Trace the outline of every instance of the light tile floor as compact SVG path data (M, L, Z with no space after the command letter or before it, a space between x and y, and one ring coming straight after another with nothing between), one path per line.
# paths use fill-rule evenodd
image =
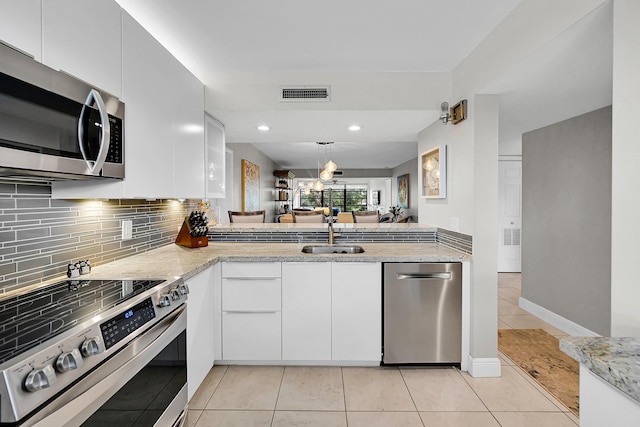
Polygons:
M295 367L216 366L211 371L189 404L188 426L203 427L302 426L335 427L428 427L432 426L455 427L576 427L579 421L567 409L501 354L502 374L501 378L474 378L454 368L429 369L425 368ZM518 308L520 274L499 274L499 327L540 327L555 335L563 335L560 331Z

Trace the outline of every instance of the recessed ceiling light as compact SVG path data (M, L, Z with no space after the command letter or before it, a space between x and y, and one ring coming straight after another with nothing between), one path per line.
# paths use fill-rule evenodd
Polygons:
M351 131L355 131L353 132L361 130L361 126L357 125L353 125L348 128Z
M270 130L270 127L266 125L260 125L256 128L261 131L266 131Z

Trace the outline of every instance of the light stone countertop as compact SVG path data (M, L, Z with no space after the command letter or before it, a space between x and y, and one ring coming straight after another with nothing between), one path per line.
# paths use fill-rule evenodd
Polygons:
M640 403L640 337L570 337L560 339L560 349L579 362L583 364L595 374Z
M85 279L173 279L180 277L186 280L219 261L264 262L279 262L283 261L298 262L328 262L332 261L343 262L454 262L471 261L471 256L436 243L373 243L361 242L353 243L364 248L365 252L361 254L305 254L301 252L302 247L310 243L230 243L210 242L206 248L187 248L173 244L92 268L92 272L81 277Z
M328 224L296 223L228 223L224 224L219 224L208 228L211 233L230 231L251 233L256 232L283 231L312 232L328 228ZM366 231L367 232L412 231L429 231L436 232L438 227L417 223L403 223L399 224L395 223L333 223L334 229L339 230Z

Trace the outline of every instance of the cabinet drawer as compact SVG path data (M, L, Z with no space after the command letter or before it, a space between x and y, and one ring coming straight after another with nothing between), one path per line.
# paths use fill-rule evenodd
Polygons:
M260 263L246 262L226 262L222 264L222 278L266 278L281 277L281 263L277 262Z
M223 278L222 283L222 310L281 310L281 278L259 279L249 279Z
M254 360L258 361L267 360L281 360L281 312L247 313L224 312L222 317L223 329L223 360Z

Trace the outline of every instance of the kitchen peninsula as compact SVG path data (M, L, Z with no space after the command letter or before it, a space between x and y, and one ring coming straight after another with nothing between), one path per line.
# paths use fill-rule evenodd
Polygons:
M189 287L187 345L194 348L188 355L198 359L189 373L189 395L196 389L214 363L249 364L340 365L375 366L381 362L381 280L382 262L461 262L463 266L462 341L461 370L468 370L470 331L470 254L452 248L442 242L443 234L438 228L417 224L352 226L335 228L350 244L355 242L365 250L362 254L310 254L302 252L302 248L311 242L315 245L326 245L327 228L321 224L235 224L212 227L208 247L192 249L173 244L93 268L87 279L115 278L155 278L173 281L182 278ZM239 241L213 241L233 234ZM282 239L265 241L267 233Z

